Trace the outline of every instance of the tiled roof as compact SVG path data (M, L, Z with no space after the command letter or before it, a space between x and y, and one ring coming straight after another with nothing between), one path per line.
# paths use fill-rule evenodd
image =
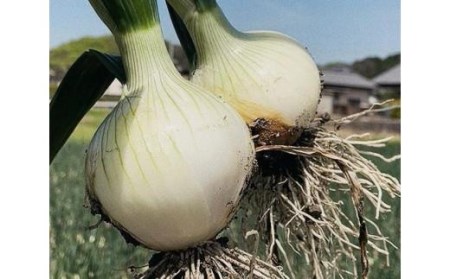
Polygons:
M399 85L401 82L401 75L400 64L399 64L395 66L375 77L373 80L376 84L383 85Z
M376 85L374 82L358 74L346 69L337 69L339 70L328 69L328 70L322 70L324 83L325 86L329 85L333 86L350 87L357 88L374 89Z

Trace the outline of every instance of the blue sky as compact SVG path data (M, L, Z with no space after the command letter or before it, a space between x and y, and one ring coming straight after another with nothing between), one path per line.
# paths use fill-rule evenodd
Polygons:
M383 58L389 55L400 51L400 0L239 0L217 0L224 12L235 27L241 30L272 30L284 33L294 38L309 49L317 63L321 64L338 61L345 62L350 62L370 56L378 56ZM94 36L110 33L94 12L87 0L80 1L68 0L50 0L50 47L54 47L71 40L86 36ZM171 25L165 5L162 0L158 0L160 11L161 22L166 39L175 43L179 42Z

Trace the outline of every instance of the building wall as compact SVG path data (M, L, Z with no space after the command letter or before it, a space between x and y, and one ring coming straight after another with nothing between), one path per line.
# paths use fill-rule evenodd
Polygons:
M370 106L369 102L369 98L372 93L372 89L354 88L337 87L329 86L325 85L322 93L324 97L321 97L327 101L324 102L329 102L330 99L332 99L332 111L323 111L335 114L347 115L359 112L364 109L366 109ZM325 103L323 107L325 109L330 109L330 105Z

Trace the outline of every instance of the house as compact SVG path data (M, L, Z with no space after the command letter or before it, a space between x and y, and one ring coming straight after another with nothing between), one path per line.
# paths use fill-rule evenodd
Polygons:
M400 63L375 77L372 81L377 85L377 94L380 98L385 99L393 98L396 99L400 99L401 91L401 68Z
M374 96L376 85L374 82L352 71L346 67L336 67L322 70L323 78L323 84L322 97L318 109L319 114L327 112L332 114L347 115L359 112L370 107L371 104L375 101Z

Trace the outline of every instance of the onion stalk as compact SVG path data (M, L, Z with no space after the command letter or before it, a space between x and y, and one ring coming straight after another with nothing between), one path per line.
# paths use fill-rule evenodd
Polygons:
M90 0L91 5L113 34L122 57L127 80L121 100L98 128L87 150L86 167L87 192L93 207L114 225L138 243L148 248L161 251L179 250L195 246L213 238L225 227L233 215L243 189L253 167L255 152L248 127L238 113L230 106L216 96L182 78L174 66L166 49L159 23L156 0Z
M258 119L265 119L264 125L269 126L269 130L275 128L274 133L279 135L283 128L290 127L304 128L313 120L320 98L321 87L320 72L307 50L293 39L281 33L265 31L241 32L234 28L227 19L215 0L166 0L180 17L189 33L196 52L194 70L191 75L191 81L222 97L236 108L249 125ZM267 144L285 143L289 144L299 136L294 133L294 137L274 142L263 142Z

